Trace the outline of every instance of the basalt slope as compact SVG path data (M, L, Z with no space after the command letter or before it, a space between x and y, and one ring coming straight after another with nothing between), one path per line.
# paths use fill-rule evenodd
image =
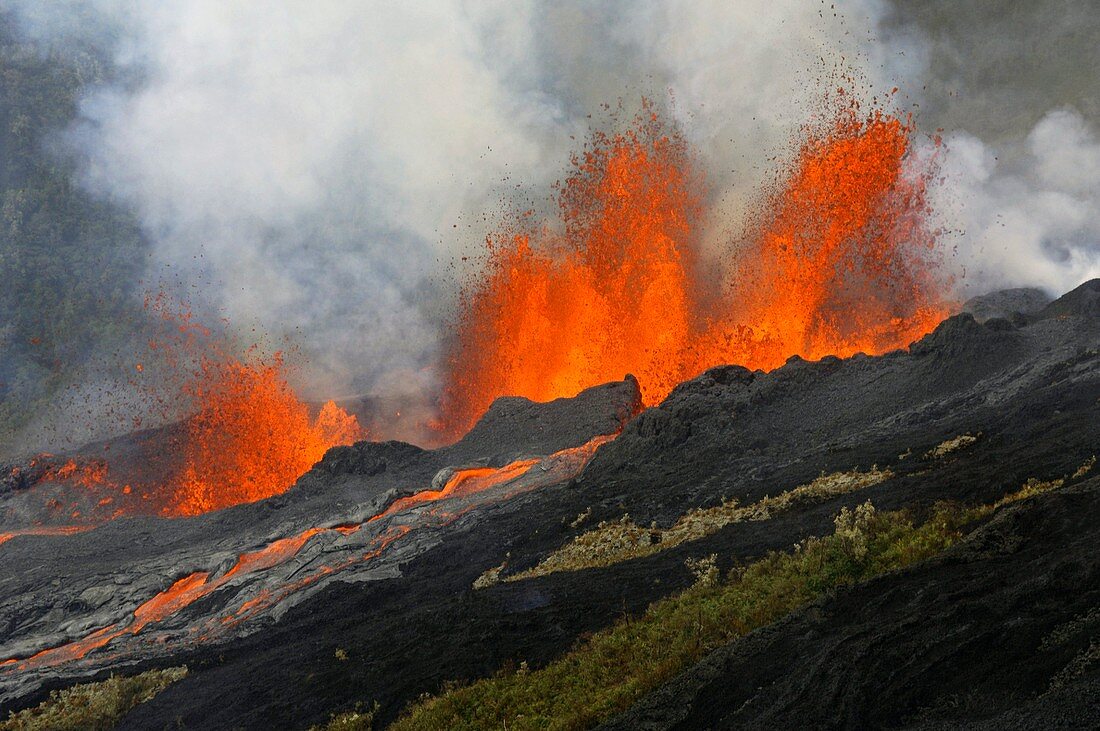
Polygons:
M6 657L27 658L117 624L132 628L135 606L199 571L208 590L192 603L73 659L0 676L4 710L33 704L51 689L104 674L186 663L191 673L124 717L121 728L307 728L357 704L378 704L377 723L386 724L423 693L492 675L508 664L545 665L590 634L692 584L686 559L715 555L722 570L831 531L837 511L870 501L880 510L908 509L920 521L938 501L989 505L1033 480L1065 480L1064 485L998 510L945 555L832 593L781 620L718 649L607 723L612 728L955 727L1095 727L1100 666L1089 653L1100 644L1100 480L1080 471L1100 449L1100 281L1090 282L1046 305L1031 295L986 300L980 322L969 312L952 317L910 348L880 356L791 361L769 374L728 365L681 384L662 404L636 414L637 387L630 378L547 406L505 399L455 447L431 452L395 443L337 448L283 497L169 524L147 519L121 521L75 536L14 538L0 548L5 568L0 640ZM746 506L831 474L875 469L887 477L854 490L796 504L763 520L733 522L688 541L606 565L540 574L510 582L601 522L629 518L658 532L693 510L735 500ZM503 468L526 460L528 468L482 490L421 502L400 501L444 489L463 468ZM244 604L354 557L352 563L294 591L225 633L204 631ZM240 556L319 527L292 558L234 573ZM494 567L502 581L474 584ZM87 591L105 585L101 607Z

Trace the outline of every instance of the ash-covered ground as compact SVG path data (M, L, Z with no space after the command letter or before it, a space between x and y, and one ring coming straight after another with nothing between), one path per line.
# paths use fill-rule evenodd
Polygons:
M449 682L488 677L510 662L537 668L571 648L578 639L693 583L684 561L715 554L722 569L831 531L838 510L870 500L881 511L908 507L919 520L936 502L992 503L1031 480L1067 479L1063 486L999 510L941 558L836 592L770 626L720 648L608 724L613 728L872 727L1093 727L1100 723L1100 662L1080 662L1100 641L1100 477L1079 472L1100 449L1100 279L1047 303L1033 292L1017 291L979 299L910 348L876 357L791 362L770 374L722 366L680 385L661 405L638 413L638 385L628 378L549 405L502 398L463 441L433 452L394 442L336 448L285 495L190 519L124 518L76 535L16 535L0 545L0 662L0 711L36 704L51 690L105 674L187 663L191 674L124 717L122 728L305 728L357 703L379 703L378 723L391 721L410 701ZM616 564L473 587L494 566L503 578L528 570L587 530L625 515L658 533L691 510L733 499L747 505L830 473L889 469L889 478L828 499L801 503L768 519L733 523L694 540ZM27 500L35 485L6 491L0 501Z

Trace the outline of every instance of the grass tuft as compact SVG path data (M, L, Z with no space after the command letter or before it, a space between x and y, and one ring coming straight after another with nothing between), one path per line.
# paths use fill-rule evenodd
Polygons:
M370 709L366 711L359 709L332 716L330 722L323 727L324 731L372 731L375 717L380 707L376 701ZM321 731L322 727L314 726L309 731Z
M7 720L0 722L0 731L99 731L114 728L124 715L138 705L151 699L170 685L187 675L187 668L182 666L167 669L151 670L132 677L113 676L103 681L78 685L51 693L49 698L37 707L10 714Z
M964 434L945 441L928 451L925 455L925 459L939 459L947 456L953 453L971 446L982 436L980 431L976 435Z
M1096 455L1093 455L1078 468L1072 476L1072 479L1078 479L1083 477L1089 473L1094 467L1096 465L1097 459Z

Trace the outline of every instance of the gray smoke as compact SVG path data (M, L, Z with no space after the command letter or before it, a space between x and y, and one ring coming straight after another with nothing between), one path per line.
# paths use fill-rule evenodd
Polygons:
M814 103L823 74L840 65L855 72L868 96L901 87L896 104L917 108L922 127L946 126L945 183L936 193L948 229L956 230L963 289L1032 283L1059 291L1097 274L1098 162L1090 109L1071 108L1089 95L1088 80L1052 85L1029 59L1027 79L997 77L1014 42L1057 41L1066 24L1047 22L1057 10L1006 11L1024 4L1004 2L985 19L947 3L907 4L859 0L840 6L801 0L641 2L452 2L412 3L318 0L311 2L115 0L52 2L8 0L31 37L56 46L78 35L108 48L125 82L86 91L79 121L64 137L87 160L81 179L90 189L137 211L155 244L153 277L165 267L198 287L188 293L247 333L251 327L298 342L309 360L302 384L313 394L431 392L461 256L477 252L503 199L543 201L603 103L674 99L673 113L704 159L717 202L706 225L713 243L727 239ZM1094 27L1097 14L1081 1L1073 27ZM1082 78L1093 71L1060 61L1057 68ZM970 112L954 104L959 97L973 97ZM1004 103L1019 106L1005 123Z
M1007 286L1041 286L1054 296L1100 274L1100 153L1096 123L1100 110L1100 77L1093 70L1100 67L1100 7L1088 0L1060 0L1038 3L1009 0L975 3L930 0L898 6L902 11L887 23L904 26L921 41L928 64L918 80L923 89L920 120L924 129L944 128L946 151L941 155L946 181L934 193L942 225L955 233L949 238L959 251L954 264L965 276L960 279L961 297Z

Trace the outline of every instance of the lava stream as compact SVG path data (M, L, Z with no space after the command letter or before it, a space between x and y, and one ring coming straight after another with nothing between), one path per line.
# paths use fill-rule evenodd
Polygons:
M137 635L150 624L161 622L240 577L268 570L294 558L311 539L321 534L336 533L346 537L358 532L366 525L405 514L425 505L451 505L451 509L430 510L423 513L419 527L447 525L483 503L472 499L492 492L495 500L505 500L519 493L566 480L580 472L598 448L618 436L614 434L595 437L584 445L563 450L546 457L518 460L500 468L476 467L455 470L441 490L427 490L398 500L362 524L346 524L323 528L309 528L293 536L276 540L258 550L241 554L233 566L222 575L212 579L209 572L194 572L177 580L169 587L136 608L126 625L116 623L100 629L79 640L41 651L27 658L14 658L0 662L0 669L19 672L77 660L125 635ZM333 565L322 565L305 576L275 589L261 588L256 596L242 602L237 609L207 625L210 633L233 626L323 578L356 564L376 558L397 540L409 534L415 528L411 523L389 525L370 540L365 553L344 559ZM212 639L212 633L198 639Z
M96 525L61 525L59 526L38 526L5 532L0 532L0 545L18 536L52 536L71 535L87 531L93 529Z

